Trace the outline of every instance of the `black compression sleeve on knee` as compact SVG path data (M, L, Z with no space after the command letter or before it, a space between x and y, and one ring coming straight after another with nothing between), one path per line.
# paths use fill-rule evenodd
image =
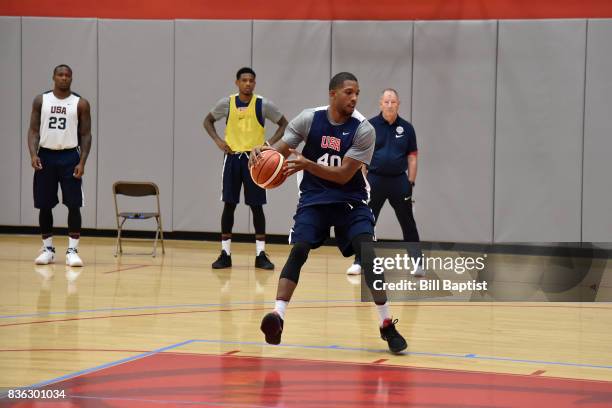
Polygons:
M263 209L263 206L259 205L252 205L251 208L253 215L253 223L256 235L265 235L265 217Z
M82 221L80 209L79 207L68 207L68 233L80 234L81 230L81 225Z
M374 258L373 248L372 245L364 245L362 249L362 244L367 243L373 243L373 236L369 234L361 234L354 237L351 242L354 252L355 250L356 255L361 261L362 269L366 283L373 297L374 303L381 305L387 301L386 292L383 290L374 290L374 282L381 279L384 283L384 274L374 274L373 269L371 264L366 264L364 260L368 260L371 263Z
M299 242L294 244L291 250L290 254L284 267L281 273L280 278L284 278L289 280L297 284L298 282L301 269L308 257L309 252L311 248L310 244Z
M228 203L224 203L224 207L221 219L221 230L222 234L231 234L233 228L234 222L234 212L236 208L236 204Z
M48 236L52 235L53 225L53 221L52 208L46 209L40 209L39 214L39 223L42 236Z

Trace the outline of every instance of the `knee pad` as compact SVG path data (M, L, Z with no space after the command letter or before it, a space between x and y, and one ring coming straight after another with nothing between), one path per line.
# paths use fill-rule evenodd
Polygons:
M281 273L280 278L284 278L289 280L297 284L299 279L301 268L306 261L311 247L308 243L296 243L292 248L286 263Z
M370 243L374 241L373 236L369 234L361 234L356 236L351 240L351 244L356 255L356 258L360 260L363 259L362 252L361 244L364 243Z

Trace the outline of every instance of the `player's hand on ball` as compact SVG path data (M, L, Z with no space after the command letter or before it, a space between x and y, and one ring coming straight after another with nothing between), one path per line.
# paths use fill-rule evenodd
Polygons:
M273 148L267 145L263 145L261 146L257 146L252 149L250 154L249 157L249 162L248 167L252 167L257 164L260 158L261 152L263 151L272 149Z
M306 158L299 152L294 149L289 149L290 152L295 158L286 161L287 167L285 173L287 177L299 171L306 169L311 161Z

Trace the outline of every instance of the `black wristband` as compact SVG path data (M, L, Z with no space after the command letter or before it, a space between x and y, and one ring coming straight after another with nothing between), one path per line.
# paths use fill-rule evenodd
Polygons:
M412 181L409 180L410 185L413 187L415 187L415 183L416 182Z

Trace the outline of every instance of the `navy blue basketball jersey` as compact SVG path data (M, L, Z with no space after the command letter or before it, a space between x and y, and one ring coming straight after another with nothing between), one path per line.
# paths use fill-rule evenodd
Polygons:
M345 155L354 144L357 131L363 121L370 128L369 122L356 110L350 119L342 124L332 124L327 115L327 107L322 107L314 110L314 114L302 153L306 158L321 165L340 167ZM298 207L308 206L318 204L324 204L342 202L367 204L369 197L369 187L361 171L357 171L350 181L343 185L322 179L304 170L303 176L299 184L300 195ZM364 136L372 138L371 142L373 145L373 128L370 134ZM371 151L368 158L364 159L365 164L369 163L371 156Z

